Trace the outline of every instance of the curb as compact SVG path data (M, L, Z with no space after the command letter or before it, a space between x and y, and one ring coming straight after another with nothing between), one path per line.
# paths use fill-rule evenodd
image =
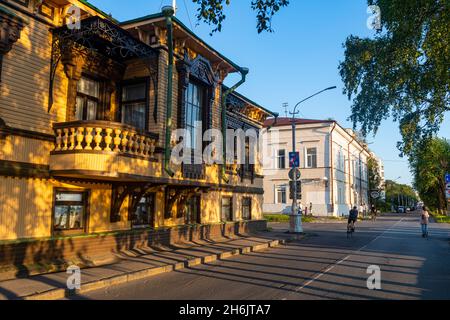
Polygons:
M25 300L55 300L86 293L92 291L115 285L124 284L130 282L173 271L208 263L219 260L226 259L231 257L278 246L286 244L290 240L273 240L266 243L232 250L230 251L214 254L198 258L189 259L189 260L159 267L154 267L101 279L89 282L82 285L80 290L72 290L61 288L53 289L43 292L35 293L21 298Z

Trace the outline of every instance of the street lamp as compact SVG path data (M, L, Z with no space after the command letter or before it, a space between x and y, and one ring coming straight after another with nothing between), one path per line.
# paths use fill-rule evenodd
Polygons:
M298 206L297 199L297 174L294 174L293 202L292 207L292 212L290 220L290 228L289 232L294 233L303 233L301 218L302 212L298 212L297 207ZM296 154L296 120L295 116L300 112L296 108L302 103L326 91L336 89L336 86L332 86L324 89L302 100L295 105L293 112L289 112L292 116L292 146L294 157ZM295 160L293 166L293 172L298 170Z

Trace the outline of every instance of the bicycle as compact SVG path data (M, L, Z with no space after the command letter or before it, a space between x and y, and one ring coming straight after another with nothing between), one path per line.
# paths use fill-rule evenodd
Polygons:
M372 221L376 221L377 217L377 213L373 212L371 215L371 219Z
M347 228L347 238L352 238L353 236L354 231L355 233L355 226L354 221L350 221L352 222L348 223Z

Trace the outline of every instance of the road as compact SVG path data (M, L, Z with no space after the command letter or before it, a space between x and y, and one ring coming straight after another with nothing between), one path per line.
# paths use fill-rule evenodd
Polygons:
M430 224L430 239L421 238L418 215L394 215L380 218L375 222L368 221L358 222L356 233L352 239L347 239L345 232L346 224L336 223L304 224L304 228L308 236L304 239L279 247L251 253L220 261L156 276L148 279L92 292L72 299L104 299L108 300L125 299L201 300L216 299L248 300L337 299L450 299L450 247L449 243L450 225ZM367 285L367 268L372 265L379 266L381 271L381 290L368 290ZM274 228L287 228L282 224L275 224Z

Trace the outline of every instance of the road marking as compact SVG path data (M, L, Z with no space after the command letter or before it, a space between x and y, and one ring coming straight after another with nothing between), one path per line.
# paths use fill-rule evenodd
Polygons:
M341 264L347 260L353 255L361 251L374 242L384 235L386 233L393 229L400 223L405 219L401 217L401 219L388 229L386 230L368 243L362 247L348 255L344 258L340 260L323 271L317 274L311 279L301 286L297 288L293 291L298 292L308 286L312 283L320 278L324 275L329 272L337 266ZM281 299L286 301L286 298Z

